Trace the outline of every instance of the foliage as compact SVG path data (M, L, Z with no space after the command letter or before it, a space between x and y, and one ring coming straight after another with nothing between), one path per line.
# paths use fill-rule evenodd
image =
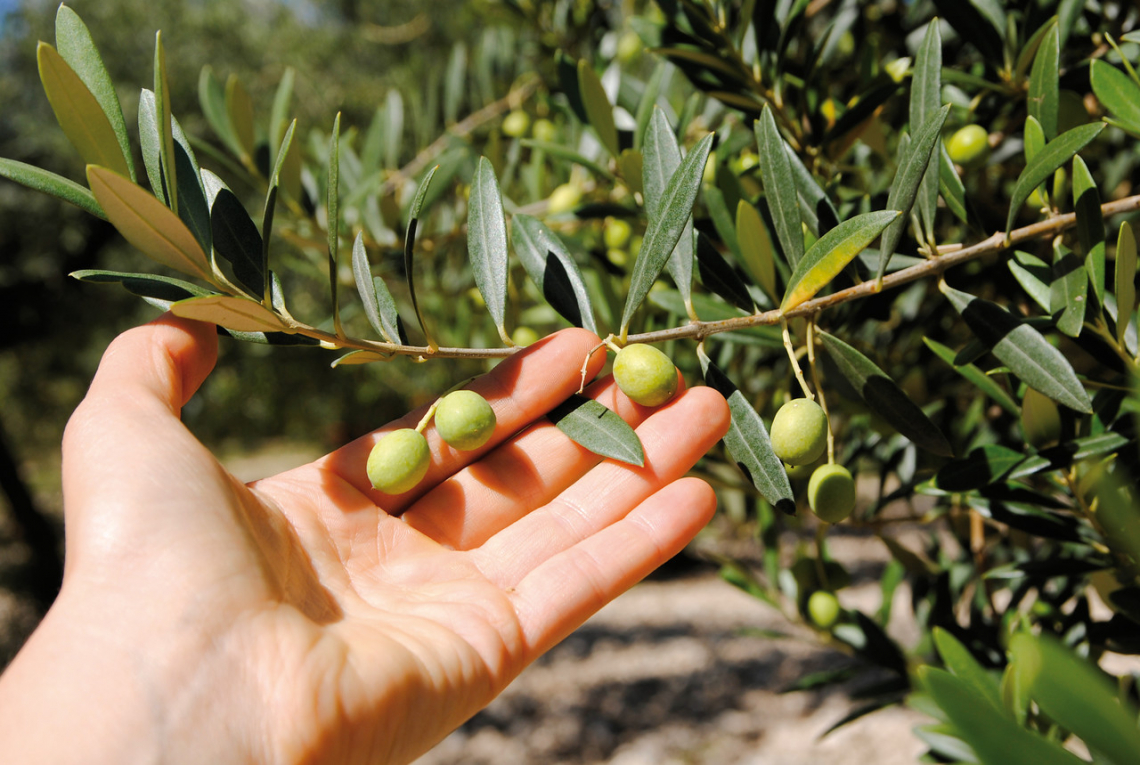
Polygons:
M718 479L726 503L744 504L760 544L757 561L723 559L724 578L805 623L877 677L853 717L907 698L939 721L920 731L934 761L1000 763L1074 761L1059 743L1076 736L1100 763L1131 763L1137 750L1136 689L1127 676L1110 683L1091 665L1107 653L1140 654L1140 508L1136 496L1137 250L1130 217L1140 206L1132 191L1140 142L1137 11L1123 2L919 0L915 3L783 0L533 3L505 2L518 18L474 52L455 45L441 74L403 95L393 90L357 131L338 113L327 130L293 119L297 73L283 72L268 109L254 103L241 79L203 68L197 92L209 134L183 129L171 102L174 25L156 39L137 103L141 166L137 168L111 81L78 16L63 7L53 40L39 46L40 77L64 133L87 164L86 185L29 164L0 159L0 174L105 217L131 244L165 268L162 274L84 269L78 279L119 282L154 305L219 325L240 341L335 349L337 366L377 362L382 377L415 360L489 360L510 355L521 327L544 333L572 323L601 332L614 349L635 342L664 344L684 374L724 393L734 416L723 450L709 454L701 468ZM870 493L842 527L819 523L804 508L808 474L784 466L773 452L765 420L797 395L818 401L828 415L827 461L859 475ZM876 613L843 608L833 620L806 619L812 594L843 589L847 573L829 554L827 536L847 528L876 536L891 553ZM603 406L575 396L551 415L567 435L604 456L640 464L644 456L631 429ZM942 142L967 124L984 126L990 148L983 161L955 166ZM904 580L923 638L903 646L888 634L894 595ZM532 137L503 133L503 116L523 109L535 116ZM534 75L520 68L516 49L542 54ZM848 679L849 666L799 687ZM412 98L426 115L405 126ZM724 465L739 465L743 479L725 479Z

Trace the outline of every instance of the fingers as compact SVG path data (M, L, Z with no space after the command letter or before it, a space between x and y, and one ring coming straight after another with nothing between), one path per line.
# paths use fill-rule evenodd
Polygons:
M549 503L496 534L475 552L481 569L502 587L512 587L542 564L623 519L636 507L689 470L726 432L730 420L727 405L719 394L708 388L695 388L649 417L636 429L647 454L643 468L610 461L601 463Z
M460 452L445 444L430 426L425 433L432 453L430 468L425 478L417 487L402 495L390 496L373 489L366 475L366 461L373 446L387 431L416 426L427 408L413 412L375 432L350 443L321 460L318 465L347 482L389 512L398 514L436 485L467 465L477 460L578 390L581 382L581 370L587 355L599 342L596 336L586 330L570 329L552 335L503 361L489 373L467 386L484 396L495 410L497 424L492 438L477 450ZM596 375L605 362L605 352L599 350L590 356L587 380Z
M711 488L698 478L684 478L669 485L647 498L627 515L539 565L518 582L513 593L516 610L530 652L535 656L547 650L581 624L591 615L677 553L711 520L716 508L716 498Z
M479 546L496 533L533 510L546 504L603 459L572 441L548 420L542 418L480 460L440 484L409 508L402 516L405 522L436 541L456 549L465 550ZM591 386L585 394L618 413L630 425L636 427L654 412L653 408L638 406L618 391L611 376Z

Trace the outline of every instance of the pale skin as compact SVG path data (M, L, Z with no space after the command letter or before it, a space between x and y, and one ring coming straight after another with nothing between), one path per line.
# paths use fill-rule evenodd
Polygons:
M396 498L372 490L363 469L370 448L385 430L414 426L423 412L415 412L308 465L243 486L180 422L179 411L208 375L217 357L214 327L168 317L124 334L110 346L88 393L68 425L63 444L67 566L62 591L46 618L0 679L0 763L408 763L493 699L522 669L604 605L684 547L711 517L717 501L707 484L683 474L725 433L730 418L723 398L707 388L691 388L657 410L634 405L606 378L586 390L635 426L647 452L644 469L602 460L571 442L542 416L579 387L583 358L599 339L584 330L566 330L516 355L470 385L490 400L499 420L492 442L473 452L455 452L427 429L433 465L421 486ZM600 352L591 360L591 377L604 363Z

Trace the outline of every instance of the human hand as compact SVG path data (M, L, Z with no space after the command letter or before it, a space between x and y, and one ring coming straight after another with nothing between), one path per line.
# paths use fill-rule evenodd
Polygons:
M644 469L604 461L569 440L542 416L578 388L582 359L598 339L583 330L566 330L515 355L472 384L494 406L499 422L491 442L474 452L453 451L428 430L433 462L425 480L407 495L388 497L371 488L363 467L378 434L417 423L418 411L303 467L244 486L228 473L179 420L179 411L212 369L217 354L214 327L169 317L121 335L108 349L88 394L69 423L64 442L64 484L67 555L63 590L45 620L0 680L0 762L410 762L494 698L522 669L594 612L680 550L712 516L716 499L706 483L682 475L721 437L729 424L726 402L709 388L691 389L654 411L631 404L607 378L587 391L635 426L647 452ZM590 376L602 367L602 354L593 355Z

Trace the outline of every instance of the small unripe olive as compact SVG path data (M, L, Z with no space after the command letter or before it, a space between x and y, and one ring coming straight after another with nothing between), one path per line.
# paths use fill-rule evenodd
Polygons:
M627 31L620 37L617 47L617 56L620 61L627 63L632 60L640 53L644 46L641 39L637 33L633 31Z
M974 167L984 162L989 153L988 133L981 125L967 125L954 133L946 143L947 151L952 161L964 167Z
M523 347L529 346L541 339L539 333L529 326L522 325L516 328L511 335L511 339L514 344Z
M840 605L836 597L830 592L820 590L812 593L807 604L807 610L811 619L816 625L825 630L833 627L838 620L840 613Z
M543 118L535 121L532 132L535 139L541 142L551 143L557 140L557 128L550 120Z
M548 200L548 212L554 214L566 212L578 206L581 199L581 190L577 185L570 183L566 183L555 188L552 192Z
M603 233L603 240L607 249L621 249L629 242L632 232L632 228L628 222L620 218L608 217L605 221L605 227Z
M502 131L505 135L517 138L525 135L530 125L530 117L525 111L519 110L513 110L504 119L502 125Z
M430 462L430 451L426 440L422 434L411 428L404 428L384 435L374 446L367 461L367 475L375 488L387 494L402 494L414 488L425 476Z
M1060 441L1062 433L1062 421L1057 404L1050 398L1031 388L1027 388L1022 404L1021 423L1025 441L1039 450Z
M619 388L634 402L646 406L657 406L665 403L673 397L678 388L677 371L669 357L655 347L644 344L634 344L622 348L617 355L613 367L613 374Z
M774 417L770 434L772 446L776 456L789 465L796 466L813 462L821 456L826 448L828 427L827 417L822 408L813 401L801 398L793 400L783 405Z
M441 399L434 416L436 430L442 439L456 450L467 451L479 448L487 442L493 433L496 423L495 413L486 400L476 392L468 390L459 390L448 394Z
M829 464L819 468L813 473L808 486L808 499L810 508L820 519L829 523L838 523L847 518L854 509L856 497L854 480L851 474L844 466Z

